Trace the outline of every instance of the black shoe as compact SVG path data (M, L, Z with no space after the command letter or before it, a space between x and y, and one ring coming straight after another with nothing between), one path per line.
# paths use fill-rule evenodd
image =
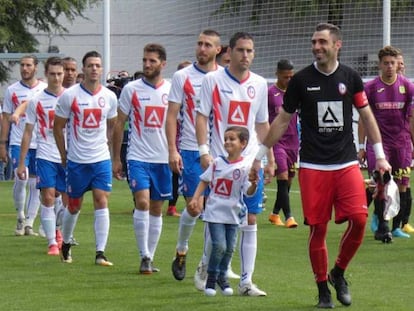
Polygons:
M328 289L328 291L321 293L319 293L319 300L317 305L316 306L317 308L330 309L334 308L334 306L331 295L331 293Z
M143 257L141 261L140 268L140 273L143 274L152 274L153 272L151 263L151 259L148 257Z
M328 276L329 283L335 288L337 295L337 300L342 304L346 306L352 305L351 304L351 296L348 289L348 285L343 275L334 275L332 271L332 269Z
M387 243L392 243L392 233L388 231L389 232L384 232L376 231L375 234L375 240L378 240L383 242L384 243L389 244Z
M67 263L72 263L71 250L70 251L71 245L72 244L63 242L62 245L61 252L61 256L62 262Z
M172 272L175 279L180 281L184 279L186 274L186 253L182 253L178 252L177 251L176 256L172 263Z
M96 252L95 263L96 265L105 266L113 266L113 263L108 260L102 251L98 251Z

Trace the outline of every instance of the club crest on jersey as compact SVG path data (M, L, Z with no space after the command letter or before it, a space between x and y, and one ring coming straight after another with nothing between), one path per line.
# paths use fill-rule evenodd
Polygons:
M156 128L161 128L163 125L164 121L164 117L165 107L155 106L146 106L145 109L145 119L144 123L145 127Z
M405 94L406 93L405 86L403 85L401 85L400 84L399 89L400 94Z
M343 83L339 83L338 86L338 90L341 95L345 95L347 91L346 85Z
M235 180L239 180L241 175L241 173L240 169L235 169L233 172L233 179Z
M99 123L101 119L102 111L101 109L93 108L89 109L84 109L83 114L83 122L82 127L85 128L97 128L99 127Z
M102 97L101 96L98 100L98 103L99 107L103 108L104 106L105 108L105 99Z
M249 118L250 104L250 102L230 101L228 116L228 124L231 125L237 125L246 126Z
M249 98L253 99L255 96L255 88L253 86L249 86L247 89L247 94L249 97Z
M215 193L225 196L230 196L232 187L232 180L218 178L215 189Z
M164 105L168 105L168 94L163 94L161 98L162 98L162 102Z

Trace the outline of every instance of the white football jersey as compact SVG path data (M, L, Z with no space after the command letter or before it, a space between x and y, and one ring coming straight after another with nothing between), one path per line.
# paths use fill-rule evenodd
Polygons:
M207 72L204 71L197 67L197 63L195 63L174 73L170 92L168 98L169 102L180 104L179 120L180 124L179 133L179 142L178 149L183 150L198 151L198 145L196 137L195 127L196 113L195 109L199 102L199 95L202 82ZM217 66L217 69L222 69L222 66Z
M40 158L46 160L57 163L61 163L61 159L59 151L57 147L53 133L53 125L56 105L59 98L63 93L56 96L45 89L37 94L30 100L26 110L26 123L29 124L35 125L37 142L36 158Z
M125 114L129 116L129 128L128 143L127 160L132 160L155 163L168 163L168 146L165 131L166 118L168 103L168 95L171 85L167 80L163 80L159 85L154 86L142 79L128 83L122 90L119 103L119 109Z
M245 127L249 130L250 136L249 142L242 154L249 161L253 159L259 149L259 144L255 127L257 123L263 123L268 122L268 107L267 84L266 79L252 72L250 72L246 80L240 82L231 75L227 68L207 74L203 82L200 94L200 103L195 110L210 119L210 135L208 143L210 144L211 155L214 157L221 155L228 155L224 148L224 134L226 129L231 126L241 126Z
M44 89L47 85L45 82L38 80L34 86L30 87L24 84L20 81L18 81L9 86L6 91L4 97L3 108L3 112L10 114L13 114L16 109L24 102L28 102L33 96ZM22 138L24 132L26 117L26 113L20 116L18 125L13 124L11 125L9 145L15 145L20 146ZM30 149L36 149L36 136L34 132L30 144Z
M110 154L108 146L107 131L107 121L117 116L117 99L115 93L108 89L104 86L100 86L98 90L93 93L91 93L80 84L76 84L64 92L58 101L55 112L56 116L68 119L67 134L67 159L77 163L94 163L110 159Z
M216 223L235 224L240 224L246 220L247 209L243 201L243 195L245 195L250 185L248 178L248 167L249 163L242 159L230 163L225 157L217 157L200 177L201 180L209 182L210 192L207 198L205 210L203 216L204 221Z

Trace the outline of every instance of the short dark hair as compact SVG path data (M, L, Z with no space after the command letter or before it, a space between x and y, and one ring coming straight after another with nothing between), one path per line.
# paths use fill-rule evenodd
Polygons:
M228 45L221 45L221 49L220 51L216 56L216 58L220 58L223 54L227 53Z
M188 60L183 60L185 61L180 62L177 67L177 70L180 70L192 64L192 62Z
M36 56L32 54L27 54L29 55L25 55L20 58L20 61L24 59L32 59L34 64L37 65L38 65L39 61L37 57Z
M158 53L159 57L160 60L165 61L167 60L167 56L165 48L161 45L156 43L149 43L151 44L147 44L144 48L144 53Z
M60 66L64 67L63 62L63 61L60 57L56 57L52 56L47 59L44 66L45 68L45 72L47 72L49 68L49 66Z
M316 26L315 30L319 32L320 31L328 30L330 33L330 34L334 36L336 40L342 40L342 35L341 31L339 27L333 24L329 23L320 23Z
M289 70L293 70L294 69L294 65L293 64L290 60L286 59L282 59L278 61L277 66L277 71Z
M232 131L236 132L238 134L238 138L239 138L241 142L246 142L246 146L249 140L249 131L247 128L240 126L229 126L225 131L225 132Z
M229 46L232 50L236 45L236 44L239 39L249 39L253 41L254 42L253 36L250 34L246 32L236 32L231 38L229 42Z
M392 46L388 45L379 50L378 54L378 58L380 62L381 61L383 57L387 56L398 57L396 56L403 54L398 49Z
M139 71L139 70L135 72L133 76L134 81L135 80L139 79L144 75L143 71Z
M83 66L85 66L86 60L91 57L94 57L102 59L102 57L100 53L96 51L90 51L86 53L83 58L82 61Z
M63 62L73 62L77 63L76 59L72 57L68 56L69 57L65 57L61 60L63 60Z
M220 37L220 35L217 31L210 29L206 29L202 31L201 34L208 36L215 36Z

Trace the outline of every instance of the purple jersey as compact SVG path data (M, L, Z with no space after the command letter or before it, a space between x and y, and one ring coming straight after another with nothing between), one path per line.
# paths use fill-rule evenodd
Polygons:
M408 79L398 74L396 81L392 84L386 84L378 77L371 81L365 84L365 89L366 95L379 127L381 134L384 146L397 148L405 146L407 142L411 140L409 120L410 119L414 93L414 85Z
M297 150L299 147L299 141L297 127L297 112L294 112L291 120L289 124L287 129L274 148L279 147L286 149ZM279 112L283 104L283 99L285 92L273 84L268 90L268 102L269 120L270 124L275 119Z

